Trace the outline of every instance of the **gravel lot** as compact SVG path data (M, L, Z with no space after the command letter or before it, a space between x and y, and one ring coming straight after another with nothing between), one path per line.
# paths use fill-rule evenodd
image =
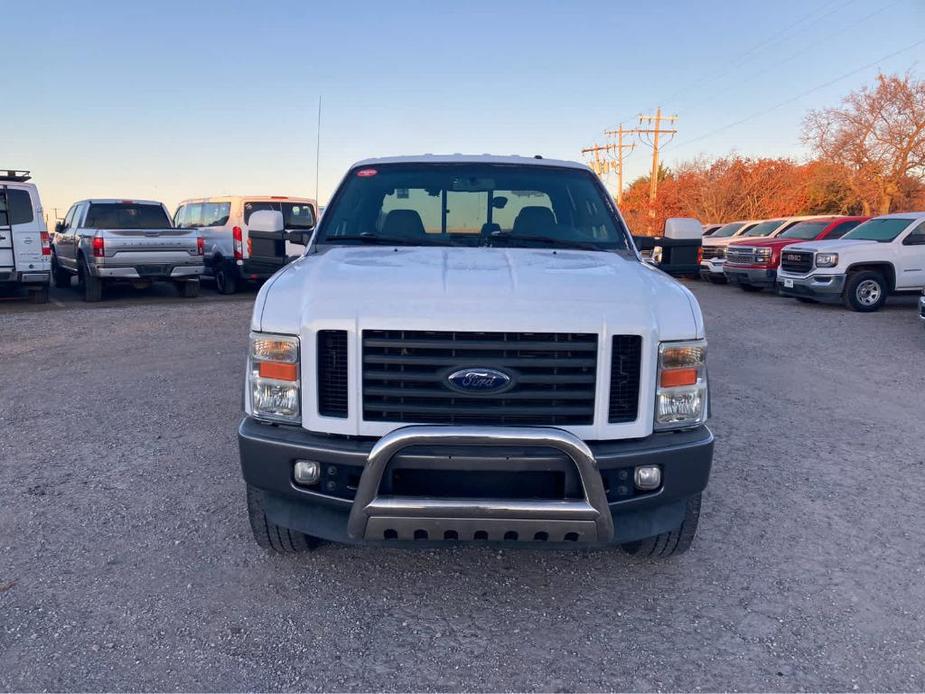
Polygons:
M697 540L690 554L662 563L638 563L615 551L557 553L472 547L419 551L328 546L309 556L270 557L253 543L247 521L235 439L252 294L220 299L206 288L198 301L126 293L95 307L72 301L71 292L53 293L60 305L0 304L0 690L611 690L924 690L925 677L925 335L910 296L870 315L695 283L708 323L717 454Z

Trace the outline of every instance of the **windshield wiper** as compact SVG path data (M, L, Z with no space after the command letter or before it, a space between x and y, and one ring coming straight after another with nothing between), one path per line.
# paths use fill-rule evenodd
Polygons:
M414 238L387 236L380 235L369 232L364 232L358 235L336 236L328 236L319 243L337 243L342 241L357 242L380 245L408 245L415 246L419 245L424 246L437 245L429 239Z
M522 241L537 243L543 243L562 248L570 248L582 250L597 251L605 251L616 250L602 247L596 244L574 240L563 239L540 235L529 235L517 234L516 236L506 235L493 235L489 237L490 244L493 245L498 241L503 241L509 245L513 242Z

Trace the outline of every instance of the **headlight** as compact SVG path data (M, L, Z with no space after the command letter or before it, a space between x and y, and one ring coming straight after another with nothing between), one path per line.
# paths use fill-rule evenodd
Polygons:
M277 421L300 423L300 404L299 339L294 336L263 333L251 333L248 366L248 383L253 417Z
M659 344L658 382L656 396L655 429L660 430L684 428L702 424L706 418L707 412L706 343L705 339L681 342L667 342Z
M754 258L757 263L764 263L769 261L771 257L772 253L772 248L760 247L755 249Z
M838 254L834 253L816 253L815 262L816 267L822 268L835 267L838 263Z

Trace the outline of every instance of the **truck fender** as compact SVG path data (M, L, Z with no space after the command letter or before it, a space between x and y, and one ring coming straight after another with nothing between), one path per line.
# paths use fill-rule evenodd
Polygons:
M877 261L873 262L860 262L850 265L846 272L846 276L854 272L863 271L872 271L882 273L885 277L889 286L890 291L894 291L896 284L896 273L894 265L888 261Z

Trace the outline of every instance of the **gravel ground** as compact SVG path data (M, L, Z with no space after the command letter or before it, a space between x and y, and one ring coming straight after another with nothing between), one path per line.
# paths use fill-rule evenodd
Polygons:
M925 335L910 298L895 301L879 314L867 315L697 283L710 337L716 456L697 541L689 554L663 563L639 563L615 551L558 553L471 547L419 551L326 546L310 556L268 556L250 539L235 441L251 295L232 301L170 299L147 305L129 295L91 308L69 301L43 308L8 302L0 306L0 672L2 690L925 690L925 446Z

